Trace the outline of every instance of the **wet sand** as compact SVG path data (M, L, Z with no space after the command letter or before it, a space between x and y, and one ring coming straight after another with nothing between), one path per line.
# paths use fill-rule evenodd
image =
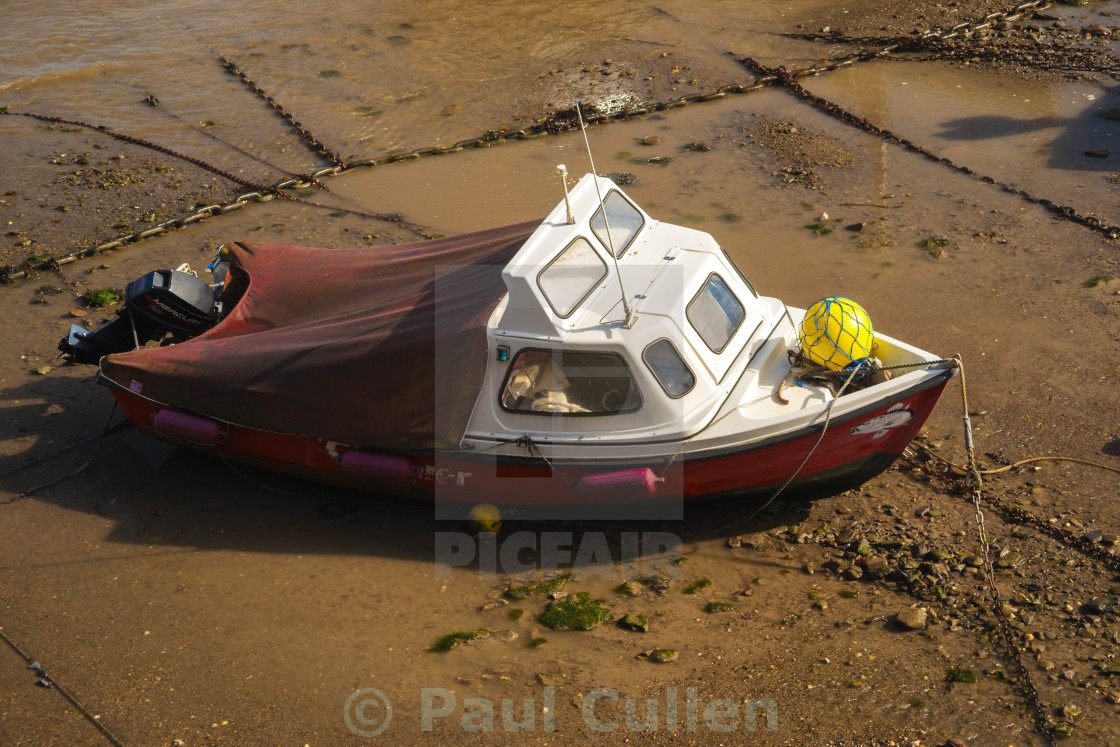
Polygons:
M1026 702L998 673L1011 671L985 606L981 579L963 560L978 551L972 504L943 484L901 465L852 492L810 503L781 502L745 527L735 503L689 506L684 522L653 526L540 525L506 522L501 538L524 529L604 538L616 548L627 530L669 531L681 536L684 558L664 595L648 588L634 598L614 591L632 572L621 564L592 578L578 572L566 591L589 591L615 614L648 614L650 632L634 634L608 623L590 632L552 632L531 619L547 605L539 596L483 611L512 581L469 567L446 574L434 564L436 533L456 528L432 520L432 509L247 471L125 431L108 436L84 472L23 498L20 492L66 474L90 457L92 443L4 479L0 502L0 629L126 744L369 744L348 727L343 708L359 688L378 688L394 703L386 743L571 744L598 741L777 744L1038 744ZM883 332L939 353L963 355L977 441L984 463L1060 454L1117 466L1120 279L1115 243L1020 199L854 130L776 89L590 130L600 172L629 171L638 179L627 191L655 217L712 232L761 292L802 307L829 293L858 298ZM407 241L411 234L389 224L273 200L0 289L7 324L0 368L0 473L99 432L111 402L88 368L59 365L54 350L85 290L120 286L153 267L205 264L218 243L241 239L338 247ZM1044 80L1033 84L949 65L883 62L808 80L807 87L978 170L1106 217L1116 210L1106 165L1079 155L1115 125L1095 115L1091 89ZM1049 716L1073 724L1073 744L1119 744L1118 612L1091 605L1118 592L1117 570L987 511L992 544L1022 558L996 575ZM585 155L577 133L360 170L329 180L329 203L404 214L434 233L450 234L538 217L557 201L556 162L579 174ZM985 490L1075 533L1120 530L1116 474L1076 464L1050 462L988 479ZM93 134L48 131L4 118L2 135L37 165L20 171L20 208L42 247L101 240L86 204L59 212L52 151L102 153ZM0 743L100 745L108 741L55 690L40 687L17 653L0 645ZM417 115L410 146L470 137L490 125L549 111L544 99L515 100L513 92L549 89L527 73L469 117ZM719 733L704 726L703 707L714 698L777 701L779 728ZM852 579L853 547L866 538L894 570L910 561L944 564L946 576L920 590L896 579ZM614 688L624 698L660 700L657 731L629 732L623 702L600 701L595 718L621 726L605 736L588 727L580 708L594 688ZM956 463L963 463L960 393L948 388L921 442ZM626 57L629 43L541 66L576 70L577 89ZM101 205L114 222L132 220L170 198L145 188ZM425 650L448 632L482 629L514 631L518 638L434 653ZM506 735L500 716L502 699L537 700L536 731ZM468 697L490 699L498 709L494 732L465 733L459 720ZM457 710L422 732L421 688L453 690ZM707 53L696 62L696 90L728 82L737 70ZM911 604L930 610L927 628L907 631L893 617ZM697 687L698 731L684 731L687 688ZM681 718L674 734L665 719L668 688L678 689ZM555 732L544 732L541 705L548 687L553 690ZM676 649L677 659L660 665L637 657L658 647ZM946 682L951 667L974 671L978 682ZM824 236L807 229L824 211L834 231ZM812 45L789 47L792 60L812 60ZM735 611L704 613L709 601L732 603ZM681 592L702 577L713 583L694 596ZM184 175L184 194L211 182ZM314 126L324 140L346 129ZM654 154L673 157L666 166L644 162ZM148 171L149 186L172 176ZM124 149L133 165L150 156Z

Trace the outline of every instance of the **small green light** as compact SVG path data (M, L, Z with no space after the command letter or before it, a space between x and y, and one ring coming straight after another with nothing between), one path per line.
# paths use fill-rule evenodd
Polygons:
M501 362L508 361L510 356L510 351L509 347L505 346L497 346L497 360Z

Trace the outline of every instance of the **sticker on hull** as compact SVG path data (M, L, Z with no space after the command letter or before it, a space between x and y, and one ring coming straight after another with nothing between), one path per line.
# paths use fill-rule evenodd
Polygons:
M891 407L886 413L870 419L852 428L851 435L859 435L872 433L875 439L880 438L890 430L908 424L914 416L914 411L900 402Z

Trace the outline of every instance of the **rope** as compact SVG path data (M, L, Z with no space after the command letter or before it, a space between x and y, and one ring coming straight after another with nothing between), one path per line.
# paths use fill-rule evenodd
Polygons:
M524 445L530 452L535 451L538 456L545 461L551 470L565 482L569 489L575 490L578 487L570 481L561 471L557 469L543 452L539 448L529 435L516 440L516 445Z
M826 410L826 415L821 432L814 444L808 451L798 466L785 482L777 489L772 496L748 516L726 525L704 533L700 536L708 536L738 527L751 521L776 500L781 493L788 487L804 467L822 441L828 430L834 406L849 385L856 377L866 361L859 361L852 369L848 377L840 388L835 397L830 401Z
M1094 467L1114 472L1120 473L1120 468L1083 459L1063 456L1040 456L1020 460L1003 467L976 471L980 475L993 475L1002 473L1027 464L1043 461L1061 461L1075 463ZM923 447L923 451L933 458L967 475L968 469L960 466L949 460Z
M119 739L92 714L70 693L60 684L48 675L46 671L3 632L0 627L0 638L28 663L28 669L35 669L42 682L45 682L47 687L52 687L65 697L79 712L105 736L114 747L124 747L123 742Z

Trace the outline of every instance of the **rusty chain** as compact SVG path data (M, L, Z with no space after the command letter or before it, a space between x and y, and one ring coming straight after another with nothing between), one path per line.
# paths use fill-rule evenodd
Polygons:
M980 181L999 187L1004 191L1041 206L1050 212L1060 217L1087 227L1111 239L1120 238L1120 226L1108 225L1095 216L1081 214L1071 207L1058 204L1046 198L1038 198L1023 190L989 176L979 174L970 168L956 163L871 122L866 118L855 114L834 103L812 93L799 84L800 78L812 74L812 70L787 71L783 66L772 70L749 57L736 57L737 62L763 78L771 78L798 97L812 104L829 115L858 127L885 140L896 143L904 148Z
M947 30L929 29L907 36L894 38L887 49L879 52L898 51L918 41L927 41L942 42L951 40L962 35L990 28L1001 23L1011 23L1031 14L1049 8L1051 4L1051 0L1032 0L1017 5L1005 11L993 12L975 21L957 24ZM827 32L817 33L786 33L781 36L792 38L849 43L882 43L885 39L878 37L845 37L839 34Z
M1023 661L1021 652L1003 605L995 576L981 503L982 495L982 481L976 462L975 449L969 411L967 387L963 360L958 356L964 434L968 465L965 483L972 498L981 551L983 573L991 600L991 604L1006 650L1016 669L1016 677L1025 697L1033 708L1037 731L1046 738L1051 747L1056 747L1056 739L1030 672Z
M972 34L994 28L1006 29L1013 22L1050 7L1050 2L1027 2L1003 12L991 13L976 21L958 24L947 30L931 29L900 36L847 36L837 31L785 33L785 37L852 45L887 45L874 55L891 59L922 61L974 61L978 58L985 58L1002 63L1012 63L1044 70L1070 72L1102 72L1115 77L1120 75L1120 57L1109 53L1075 47L1060 47L1036 43L1002 42L997 46L985 45L983 41L970 38ZM889 53L925 53L919 57L895 57Z
M80 126L187 161L253 190L224 205L208 205L185 217L178 218L26 269L0 267L0 282L8 283L28 277L31 271L69 263L182 227L195 221L241 208L248 201L262 201L280 197L305 204L396 223L421 236L430 236L398 215L387 215L330 206L298 199L281 191L288 188L304 188L312 185L327 189L320 179L363 167L374 167L425 157L463 151L467 148L496 146L512 139L527 140L570 131L577 128L575 108L550 114L525 127L504 126L447 146L426 146L407 151L342 162L333 152L328 154L335 165L270 186L249 182L218 167L151 142L78 121L0 108L0 114L16 114L53 122ZM860 62L886 58L899 47L895 43L877 51L861 51L794 71L766 68L749 58L735 58L759 75L751 84L727 84L712 91L689 93L666 101L645 103L592 113L584 118L588 124L603 124L627 120L696 103L708 102L761 91L771 85L782 85L831 114L919 154L1038 204L1060 217L1096 230L1109 238L1120 238L1120 227L1106 225L1094 216L1083 216L1074 209L1033 195L959 165L808 92L798 83L799 79L849 67ZM990 14L976 23L956 25L947 32L925 31L923 38L948 38L1000 22L1016 20L1025 13L1050 7L1046 0L1035 0L1001 13ZM298 128L303 128L276 101L223 56L221 61Z
M989 493L985 493L982 498L985 503L998 511L1006 523L1012 524L1030 525L1068 547L1116 571L1120 571L1120 555L1117 555L1090 541L1043 519L1018 506L1012 506ZM903 455L900 460L929 476L951 485L961 492L967 494L969 489L964 480L942 471L934 470L930 466L914 456ZM910 448L919 452L927 459L937 460L950 466L956 467L924 446L914 443Z
M0 114L18 115L50 122L78 126L133 144L152 149L194 164L253 190L224 205L210 205L197 209L193 214L163 222L143 231L135 232L22 269L17 266L0 267L0 283L10 283L25 279L38 270L48 270L127 245L152 236L176 230L196 221L240 209L246 202L262 202L278 197L299 203L395 223L425 238L431 237L418 226L396 215L384 215L308 201L283 193L284 189L302 189L315 185L326 189L320 180L359 168L380 166L419 158L463 151L468 148L497 146L511 140L529 140L573 130L578 127L574 110L563 110L541 118L532 125L522 128L504 126L487 132L480 136L459 141L449 146L431 146L368 158L352 160L270 185L249 182L221 168L143 139L120 133L90 123L28 112L14 112L0 107ZM589 123L607 123L626 120L691 104L723 99L730 95L753 93L764 89L774 81L756 81L751 85L729 84L707 93L691 93L669 100L604 112L596 112L584 118ZM847 66L858 60L846 58L839 62L814 68L817 73Z
M338 154L330 149L317 138L254 81L247 76L235 63L220 54L218 57L226 71L239 79L256 94L267 102L301 137L311 148L317 154L339 167L343 166L346 162Z

